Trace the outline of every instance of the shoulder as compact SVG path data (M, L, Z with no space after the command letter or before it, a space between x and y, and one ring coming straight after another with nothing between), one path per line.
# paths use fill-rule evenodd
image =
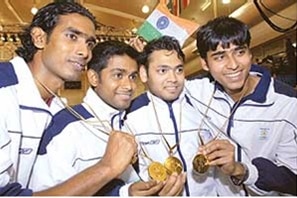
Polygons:
M50 141L56 136L63 132L64 129L70 124L76 121L80 120L80 118L72 113L69 109L65 108L60 111L53 117L51 122L47 129L45 131L41 140L40 146L38 152L38 154L45 154L46 152L46 148ZM92 117L92 115L80 104L73 107L72 108L74 111L85 119Z
M147 106L148 105L150 101L148 97L146 92L142 94L137 97L132 101L130 106L128 110L127 109L127 114L131 113L139 109L144 106Z
M296 98L297 96L297 91L291 86L279 80L275 79L273 82L273 86L276 93L288 96L288 97L292 97Z
M18 82L17 76L12 64L13 63L7 62L0 62L0 88L17 84Z

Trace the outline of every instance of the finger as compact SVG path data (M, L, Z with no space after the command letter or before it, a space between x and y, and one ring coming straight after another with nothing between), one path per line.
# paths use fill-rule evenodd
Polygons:
M180 193L183 188L185 181L185 173L178 175L176 174L178 173L173 173L173 174L169 176L169 177L165 182L165 184L163 188L159 193L159 196L173 196L179 193Z
M160 190L161 190L164 185L163 182L159 182L157 183L153 186L152 186L149 188L143 191L142 192L142 196L152 196L157 195Z
M186 174L184 173L182 174L180 174L177 179L177 180L174 185L170 190L168 193L168 196L175 196L180 195L184 188L184 184L186 180Z
M156 183L158 182L151 180L153 181L143 182L139 182L132 184L129 188L129 195L134 196L143 196L154 195L162 188L163 184L161 183Z

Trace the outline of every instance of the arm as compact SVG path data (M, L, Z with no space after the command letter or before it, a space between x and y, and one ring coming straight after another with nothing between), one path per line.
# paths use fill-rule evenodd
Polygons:
M296 196L297 194L296 185L297 187L297 175L285 166L278 166L269 160L261 157L259 157L252 160L252 163L257 167L259 175L258 179L255 184L257 187L266 191L277 191L279 192L291 194Z
M104 155L102 159L96 164L86 169L80 173L72 177L66 181L58 185L46 190L39 192L33 194L39 196L48 195L61 195L65 196L74 195L93 195L110 181L120 175L126 168L130 163L132 157L136 151L136 145L134 137L128 134L121 132L114 131L110 133L107 147Z
M252 160L251 164L245 164L238 162L234 161L234 146L226 140L215 140L202 147L201 147L200 151L207 156L210 161L209 165L215 165L219 166L223 173L230 176L231 179L235 185L240 185L246 183L250 190L259 195L267 194L272 191L289 194L296 195L296 180L297 176L292 170L285 166L278 166L271 161L263 157L258 157ZM287 148L286 151L288 153L297 152L292 150L295 147L291 147L292 149Z
M21 184L15 181L15 173L13 165L13 157L18 157L17 152L19 151L19 147L13 147L12 140L9 134L9 131L19 131L18 128L17 120L19 116L17 107L19 107L12 91L8 88L0 88L0 99L1 97L0 109L1 113L0 114L0 196L28 196L32 195L32 190L22 187Z

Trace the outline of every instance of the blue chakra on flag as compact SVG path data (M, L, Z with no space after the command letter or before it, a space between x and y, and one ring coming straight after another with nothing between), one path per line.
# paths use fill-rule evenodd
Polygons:
M169 19L165 16L161 16L157 21L156 25L158 29L162 30L163 29L167 28L169 25Z

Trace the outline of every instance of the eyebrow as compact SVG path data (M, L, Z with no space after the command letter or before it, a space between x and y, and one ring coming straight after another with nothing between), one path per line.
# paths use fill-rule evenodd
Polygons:
M116 71L117 72L118 71L123 73L127 73L127 70L125 69L119 68L115 68L110 70L113 72ZM133 72L132 73L132 74L137 73L139 72L136 70Z
M77 29L72 27L68 27L66 30L76 34L83 37L88 41L86 42L93 41L91 42L96 42L96 38L94 36L90 36L87 34L82 32Z
M171 66L167 65L158 65L157 68L171 68ZM179 65L174 66L174 68L183 67L184 65L183 64L179 64Z
M246 45L242 45L240 46L236 46L235 48L226 50L226 49L218 51L219 52L213 52L215 53L211 54L212 58L214 56L223 54L229 51L235 51L243 49L247 49L247 46Z

